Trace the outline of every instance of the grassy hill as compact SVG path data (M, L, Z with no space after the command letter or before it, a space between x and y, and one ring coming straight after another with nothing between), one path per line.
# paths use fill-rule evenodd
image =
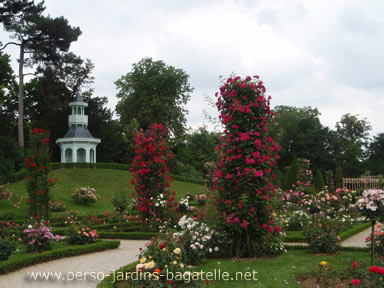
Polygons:
M125 170L99 169L63 169L53 170L54 177L59 179L56 186L51 189L51 199L57 201L64 202L69 210L79 211L85 214L92 213L96 213L100 214L106 211L112 211L113 207L111 200L115 192L122 191L126 192L128 200L131 201L131 195L134 191L134 187L130 183L132 177L130 172ZM20 208L14 208L11 201L4 200L0 201L0 218L23 218L27 207L27 201L28 197L24 181L17 182L5 185L7 188L15 194L17 198L23 197L24 199ZM96 193L100 196L100 200L89 206L84 206L76 204L71 197L76 189L85 186L89 186L96 189ZM204 186L183 182L175 181L171 183L170 191L176 191L176 199L184 198L188 191L193 195L205 193Z

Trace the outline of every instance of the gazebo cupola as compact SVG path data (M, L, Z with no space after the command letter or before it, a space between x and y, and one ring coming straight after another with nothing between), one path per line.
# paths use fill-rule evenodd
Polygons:
M69 106L71 109L71 114L68 118L68 124L69 128L64 137L56 140L56 143L60 146L61 152L61 163L78 163L83 162L92 163L96 163L96 147L102 140L93 137L87 128L88 124L88 115L85 115L85 109L88 105L81 96L78 90L74 102L69 102Z

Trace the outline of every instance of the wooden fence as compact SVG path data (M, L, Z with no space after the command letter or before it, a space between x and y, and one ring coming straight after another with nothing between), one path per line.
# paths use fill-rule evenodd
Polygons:
M343 187L345 187L350 190L357 190L355 191L362 189L364 190L369 189L378 189L379 185L380 179L383 179L382 176L366 176L368 177L356 178L343 178Z

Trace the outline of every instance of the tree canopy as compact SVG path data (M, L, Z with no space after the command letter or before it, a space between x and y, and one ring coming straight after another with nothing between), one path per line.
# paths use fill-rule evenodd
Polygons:
M153 123L162 123L167 130L169 135L173 135L177 138L185 133L186 118L184 114L188 113L184 106L190 98L190 94L193 90L188 82L189 76L181 69L166 65L163 61L153 61L152 58L144 58L137 63L133 64L132 70L115 82L118 92L116 96L120 99L116 107L116 111L120 116L121 124L127 124L135 118L139 124L139 127L145 130Z

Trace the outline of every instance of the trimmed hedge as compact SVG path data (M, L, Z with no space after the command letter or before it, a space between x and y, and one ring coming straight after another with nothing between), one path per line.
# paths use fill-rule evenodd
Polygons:
M126 164L112 163L103 163L99 162L95 163L66 163L55 162L51 163L51 168L52 170L66 168L82 168L103 169L109 169L126 170L130 170L131 166L131 165Z
M8 273L25 267L53 260L85 254L112 249L118 248L120 244L120 241L98 241L92 244L82 245L75 245L59 249L46 251L38 254L26 254L20 255L20 257L3 261L0 262L0 275Z
M364 222L362 223L358 223L354 224L354 226L343 232L339 234L341 241L343 241L361 232L370 227L371 223L369 222ZM302 234L304 232L300 231L288 231L285 233L289 234L285 237L283 237L283 241L285 242L294 243L298 243L307 242L307 238Z
M110 276L109 276L104 279L98 284L96 288L116 288L119 282L117 281L113 283L112 283L114 279L112 274L124 273L123 274L125 275L126 272L129 272L140 262L136 261L126 266L121 267L121 268L110 273Z
M203 180L199 180L185 177L183 176L175 175L171 174L170 176L176 181L184 182L193 184L204 185L204 181Z
M343 232L339 235L341 239L341 241L343 241L363 231L371 226L371 223L369 222L365 222L367 223L358 223L356 224L351 228Z
M114 232L112 235L112 232L108 232L100 231L102 232L98 232L99 238L102 239L120 239L139 240L149 240L153 237L157 236L159 234L155 232Z

